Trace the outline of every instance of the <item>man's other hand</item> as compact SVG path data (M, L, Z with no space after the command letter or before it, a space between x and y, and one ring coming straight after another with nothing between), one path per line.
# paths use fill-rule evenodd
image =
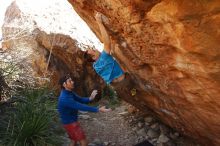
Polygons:
M89 98L90 101L94 100L96 95L98 94L98 91L97 90L93 90Z
M108 109L104 106L103 106L99 108L99 112L109 112L113 110L109 109Z

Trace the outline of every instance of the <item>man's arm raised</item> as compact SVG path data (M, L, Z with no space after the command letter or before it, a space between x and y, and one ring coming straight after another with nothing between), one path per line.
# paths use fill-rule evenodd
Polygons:
M95 16L97 22L101 33L102 40L104 44L104 49L106 53L110 54L111 50L111 43L110 38L108 34L104 25L103 24L102 18L102 14L98 12L97 12Z

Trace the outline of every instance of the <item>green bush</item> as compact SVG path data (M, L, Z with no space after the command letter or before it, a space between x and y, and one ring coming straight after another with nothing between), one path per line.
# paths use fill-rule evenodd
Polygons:
M57 115L56 108L56 103L52 99L52 94L47 91L49 90L45 89L30 89L23 92L19 98L19 102L15 102L13 106L8 108L7 113L3 114L6 115L1 117L0 130L0 140L1 138L0 144L10 146L44 146L61 145L62 141L57 133L57 129L55 128L57 124L55 123Z

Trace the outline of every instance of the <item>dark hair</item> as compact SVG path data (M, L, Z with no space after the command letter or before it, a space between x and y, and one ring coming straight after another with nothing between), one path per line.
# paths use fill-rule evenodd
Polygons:
M60 85L62 89L64 89L63 84L64 83L68 80L67 79L71 78L69 74L68 74L64 76L62 76L59 80L59 85Z
M95 60L91 58L93 57L89 54L88 53L87 49L84 53L84 59L88 62L95 62Z

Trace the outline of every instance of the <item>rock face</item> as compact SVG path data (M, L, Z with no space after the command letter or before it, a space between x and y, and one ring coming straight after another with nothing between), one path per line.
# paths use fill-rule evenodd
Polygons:
M130 1L124 0L68 0L77 12L85 21L97 35L101 40L99 30L94 18L95 11L99 11L106 16L105 23L112 40L116 46L113 52L113 56L118 60L123 69L129 73L137 84L138 92L133 99L127 99L124 95L124 99L140 107L150 108L159 118L172 127L187 135L193 137L204 145L220 145L220 48L219 44L220 40L220 0L214 0L210 1L204 0L191 1L185 0L181 1L173 0L134 0Z
M52 78L52 83L51 83L53 86L57 84L60 76L68 73L72 76L74 81L74 85L76 89L81 95L85 95L89 93L94 89L102 90L104 86L104 83L102 79L98 77L94 71L93 70L91 63L86 63L88 62L84 61L83 55L83 51L82 51L78 48L76 44L77 42L69 37L61 34L49 34L49 35L37 29L33 32L38 35L36 35L36 40L38 43L38 50L41 50L41 55L44 55L35 60L34 67L39 69L35 71L40 75L44 75L43 74L45 71L45 63L47 67L47 63L51 52L51 55L48 67L48 70L51 74L53 71ZM44 67L42 67L42 64L44 64ZM44 60L43 62L41 61Z
M102 91L104 84L103 80L97 76L92 67L90 63L85 62L83 56L83 51L81 51L77 45L77 41L66 35L60 34L53 34L55 33L48 34L38 28L37 24L19 9L19 8L14 1L8 8L5 15L5 19L4 24L2 28L3 36L3 49L6 53L10 53L13 58L20 58L21 62L18 63L24 64L25 68L29 67L33 69L32 73L33 77L38 77L42 78L46 77L50 79L50 86L54 89L59 89L58 81L60 77L65 74L70 74L74 81L75 89L80 95L85 96L90 93L93 89L97 89L100 91ZM22 59L22 57L25 53L25 55Z

